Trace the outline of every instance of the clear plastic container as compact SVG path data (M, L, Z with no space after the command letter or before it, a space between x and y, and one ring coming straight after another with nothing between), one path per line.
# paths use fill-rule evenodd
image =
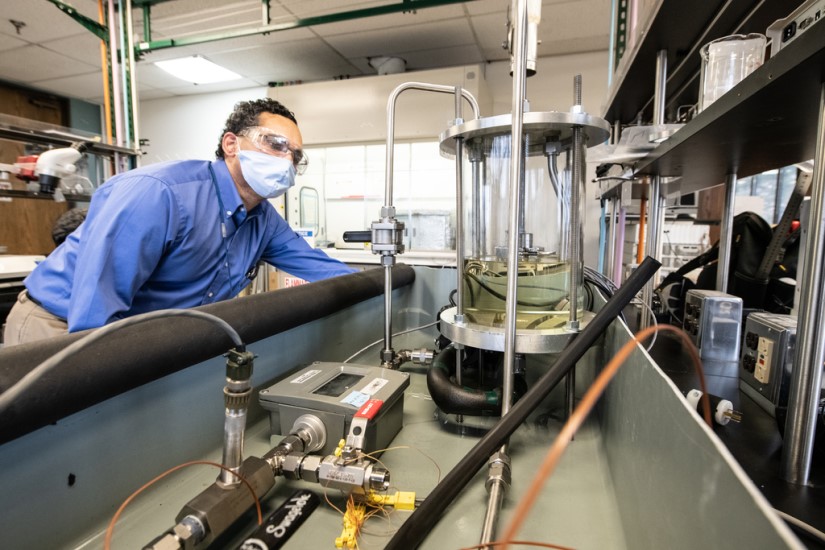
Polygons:
M702 47L701 52L702 61L701 82L699 100L699 112L703 110L732 88L763 63L767 38L762 34L753 33L746 35L733 35L720 38L709 43Z

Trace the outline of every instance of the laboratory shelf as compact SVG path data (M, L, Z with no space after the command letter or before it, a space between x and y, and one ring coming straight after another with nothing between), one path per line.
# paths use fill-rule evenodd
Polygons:
M642 175L681 176L681 180L668 188L668 194L676 192L683 194L705 189L724 183L728 174L734 174L739 178L814 158L822 83L825 79L825 25L819 23L803 34L698 115L638 163L636 171Z
M28 191L0 189L0 198L7 198L32 199L54 201L56 197L53 195ZM87 194L67 194L63 198L70 203L83 202L91 202L91 195Z
M81 142L85 144L89 153L97 155L108 156L119 154L137 156L141 154L139 150L106 143L101 136L87 132L5 114L0 114L0 140L4 140L50 146L68 147L76 143Z
M755 3L748 0L708 0L701 2L686 2L678 0L657 0L651 7L642 31L631 49L625 52L617 67L602 116L612 122L633 123L641 112L642 120L651 121L657 51L667 50L668 75L666 89L666 108L669 114L668 119L674 119L678 106L697 103L698 85L701 61L699 51L703 45L717 38L732 34L758 32L764 34L769 25L792 12L797 6L802 4L802 0L784 1L771 0Z

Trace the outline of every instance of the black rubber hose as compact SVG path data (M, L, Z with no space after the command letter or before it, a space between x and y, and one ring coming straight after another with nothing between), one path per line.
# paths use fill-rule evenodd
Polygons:
M450 379L449 374L455 370L456 356L457 350L452 346L448 346L436 357L427 373L427 384L430 395L437 406L445 413L477 415L483 412L492 412L500 414L501 406L501 395L500 390L478 390L457 386Z
M119 394L224 353L234 345L223 329L197 319L171 317L149 321L114 332L108 337L92 344L81 353L71 357L36 381L19 399L0 415L0 443L6 442ZM372 269L309 284L225 301L195 308L223 319L237 331L245 343L249 344L321 318L384 293L384 269ZM0 391L4 391L43 361L90 332L86 331L0 349ZM408 285L416 279L413 269L405 265L396 265L392 273L393 289Z
M441 481L429 494L425 500L401 526L385 548L391 550L417 548L434 526L443 516L445 510L495 451L516 430L586 352L629 303L662 264L648 256L587 325L576 338L571 341L559 356L558 360L510 410L468 453Z

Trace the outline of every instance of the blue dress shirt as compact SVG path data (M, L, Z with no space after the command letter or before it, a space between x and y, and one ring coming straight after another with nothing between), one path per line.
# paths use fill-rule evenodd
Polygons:
M152 165L115 176L102 185L93 196L86 220L26 278L25 284L29 292L46 310L67 321L70 332L98 327L118 319L159 309L195 307L233 297L249 284L257 262L262 260L310 282L355 271L307 244L305 240L294 232L267 200L246 212L224 160L208 161L178 161Z

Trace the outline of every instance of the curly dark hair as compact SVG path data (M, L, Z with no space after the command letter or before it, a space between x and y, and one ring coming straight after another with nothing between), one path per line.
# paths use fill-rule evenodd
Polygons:
M269 113L279 115L289 119L297 124L294 114L278 101L268 98L239 102L235 106L233 111L228 117L221 135L216 152L217 158L224 158L224 152L222 148L222 138L228 132L238 134L246 128L259 125L258 116L262 113Z
M88 210L87 208L72 208L61 215L55 222L52 229L52 236L55 246L62 244L65 240L86 218Z

